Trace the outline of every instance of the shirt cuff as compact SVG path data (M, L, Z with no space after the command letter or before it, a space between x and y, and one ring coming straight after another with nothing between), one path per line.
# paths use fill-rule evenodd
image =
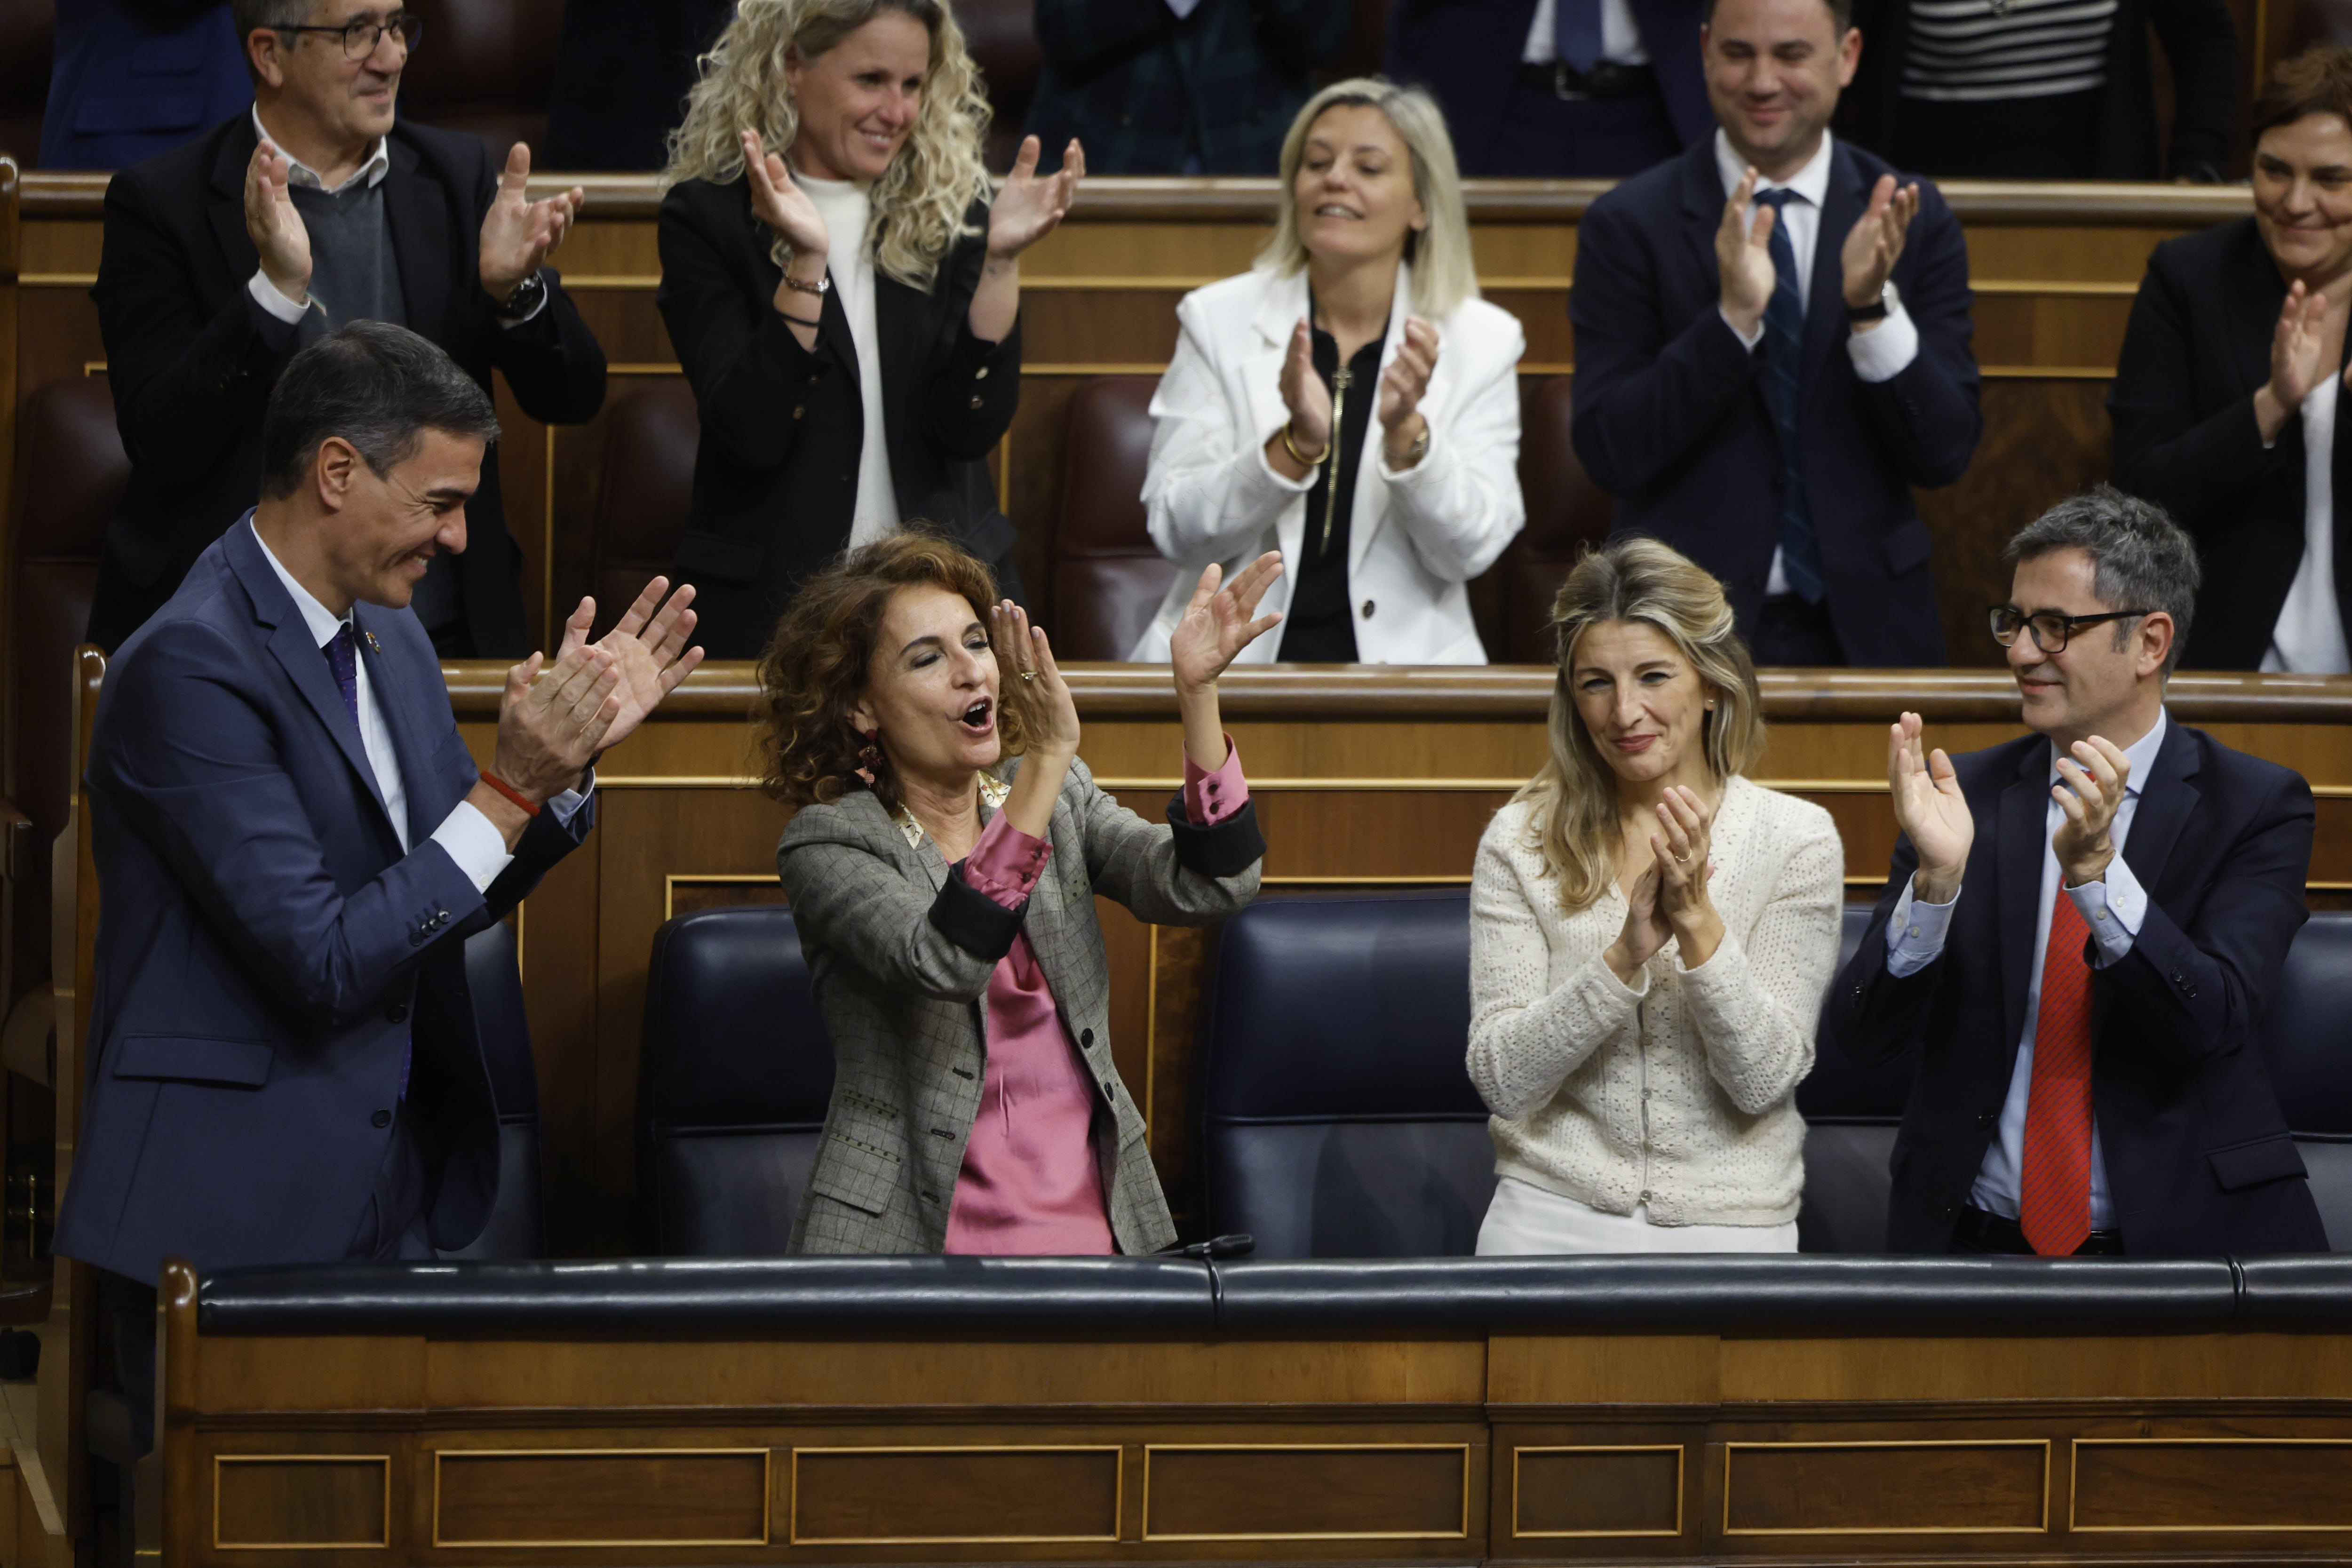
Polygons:
M303 319L308 308L308 301L299 303L289 300L270 282L260 269L257 269L248 281L248 292L256 303L276 319L289 325L297 324Z
M1866 333L1850 333L1847 342L1849 354L1858 378L1864 383L1879 384L1895 378L1916 358L1919 345L1917 328L1904 308L1898 302L1876 328Z
M1248 788L1239 763L1237 745L1228 731L1223 738L1228 755L1223 764L1213 773L1204 770L1186 752L1184 759L1184 794L1186 816L1195 826L1214 826L1234 817L1249 800Z
M2102 880L2063 889L2079 912L2101 957L2095 967L2106 968L2130 953L2147 912L2147 895L2129 867L2119 856L2111 862Z
M992 816L962 865L965 885L1003 909L1016 910L1030 897L1052 854L1052 845L1047 840L1028 835L1013 826L1001 809Z
M542 808L552 813L559 824L568 828L573 817L586 802L594 786L594 773L593 764L583 775L582 787L563 791L550 798Z
M1958 895L1940 905L1915 899L1916 877L1904 889L1887 926L1888 972L1897 979L1917 973L1940 956Z
M1728 315L1718 307L1718 313L1725 324L1739 341L1744 348L1751 352L1763 341L1765 330L1760 317L1753 333L1743 333L1731 321Z
M432 833L431 841L441 845L459 869L473 882L478 891L484 892L513 860L501 834L486 816L469 803L461 801Z

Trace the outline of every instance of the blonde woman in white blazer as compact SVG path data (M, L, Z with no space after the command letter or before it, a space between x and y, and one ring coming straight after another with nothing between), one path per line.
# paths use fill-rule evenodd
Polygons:
M1522 331L1512 315L1478 299L1459 179L1442 115L1424 91L1363 78L1336 84L1312 98L1289 130L1280 163L1286 200L1274 238L1252 271L1193 291L1179 304L1180 343L1150 405L1156 428L1143 498L1153 542L1187 580L1213 560L1231 571L1271 549L1286 563L1265 604L1286 614L1286 626L1244 651L1243 662L1322 660L1425 664L1484 664L1465 584L1490 566L1525 521L1517 474ZM1162 662L1186 596L1172 592L1129 658Z

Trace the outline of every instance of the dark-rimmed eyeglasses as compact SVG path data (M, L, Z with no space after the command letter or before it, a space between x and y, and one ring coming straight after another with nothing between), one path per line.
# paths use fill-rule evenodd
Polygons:
M2062 653L2077 629L2155 613L2145 609L2131 609L2081 616L2069 616L2053 610L2028 614L2013 605L1990 606L1988 612L1990 631L1995 642L2005 647L2014 644L2021 633L2030 631L2034 646L2045 655Z
M320 33L340 37L345 59L362 60L373 55L383 37L389 32L399 41L404 51L413 51L421 37L424 19L415 13L401 10L380 21L363 17L341 26L289 24L270 26L269 30L282 34Z

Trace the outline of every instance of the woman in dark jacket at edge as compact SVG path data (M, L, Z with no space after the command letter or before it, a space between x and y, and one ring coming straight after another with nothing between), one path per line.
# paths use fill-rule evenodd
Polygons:
M940 0L744 0L703 65L671 149L658 226L662 277L656 300L698 404L701 426L690 515L676 573L698 585L700 642L715 658L756 658L798 581L843 549L891 535L904 518L923 517L946 529L1013 594L1013 527L997 508L984 458L1008 428L1019 403L1018 256L1061 221L1084 170L1080 147L1070 142L1058 175L1036 178L1037 143L1030 138L992 205L980 148L990 113L957 23Z

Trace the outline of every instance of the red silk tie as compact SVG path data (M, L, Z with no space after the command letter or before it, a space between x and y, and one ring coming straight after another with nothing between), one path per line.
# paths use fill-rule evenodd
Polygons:
M2076 906L2062 887L2056 893L2043 965L2022 1152L2020 1220L2021 1231L2037 1255L2071 1256L2090 1235L2089 1186L2093 1125L2091 972L2083 956L2088 930Z

